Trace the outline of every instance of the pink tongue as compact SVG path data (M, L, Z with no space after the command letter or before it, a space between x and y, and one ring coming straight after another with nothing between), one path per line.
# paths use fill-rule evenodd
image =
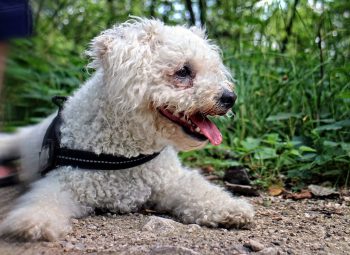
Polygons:
M212 124L212 122L209 119L205 117L200 114L197 114L190 117L191 121L197 125L200 129L203 135L204 134L206 136L213 145L217 145L221 144L222 140L222 136L220 132L213 122Z

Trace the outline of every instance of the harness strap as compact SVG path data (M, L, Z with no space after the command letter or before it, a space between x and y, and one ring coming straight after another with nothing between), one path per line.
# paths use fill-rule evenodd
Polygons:
M49 126L44 137L41 151L39 155L40 165L40 172L42 176L54 169L61 166L70 166L88 170L119 170L131 168L145 163L153 159L161 153L159 152L148 155L141 154L138 156L129 158L122 156L116 156L109 154L98 154L88 151L70 149L60 147L60 127L62 122L61 113L64 102L68 99L65 97L56 97L51 100L60 108L57 115Z
M113 170L118 170L130 168L146 163L154 158L160 154L156 153L149 155L140 155L136 157L128 158L119 156L115 156L107 154L100 154L98 155L92 152L87 151L73 150L64 148L60 148L57 157L57 165L61 166L64 165L69 165L75 167L79 167L84 169Z

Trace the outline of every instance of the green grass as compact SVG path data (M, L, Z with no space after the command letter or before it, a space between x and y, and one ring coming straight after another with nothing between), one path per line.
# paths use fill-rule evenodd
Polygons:
M235 71L239 98L238 102L234 109L236 116L234 121L230 119L217 121L224 135L224 144L218 148L209 148L213 151L183 153L182 158L193 166L201 167L209 165L220 171L239 165L247 167L258 185L267 187L275 183L283 183L295 187L301 187L306 183L330 181L336 186L349 186L350 158L350 108L348 91L349 87L349 77L346 78L346 68L339 68L333 61L325 62L324 66L330 74L327 78L327 86L319 96L317 90L320 85L319 74L319 65L316 53L305 59L304 55L294 57L273 53L262 53L258 51L242 51L226 58L227 64Z

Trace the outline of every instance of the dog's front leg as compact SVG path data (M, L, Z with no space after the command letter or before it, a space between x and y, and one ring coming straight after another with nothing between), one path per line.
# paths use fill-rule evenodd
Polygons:
M167 181L165 188L158 192L156 196L156 203L160 209L170 210L174 214L186 223L194 223L214 227L222 226L228 228L240 228L244 226L248 226L252 221L254 214L253 208L246 200L233 197L221 188L210 183L202 176L195 171L181 170L178 174Z
M48 176L34 183L33 184L29 192L20 197L14 207L9 213L0 225L0 234L5 237L16 238L27 240L44 240L51 241L56 240L64 235L71 230L70 221L71 217L78 217L83 215L87 210L72 200L70 193L66 190L64 190L57 177L53 176Z

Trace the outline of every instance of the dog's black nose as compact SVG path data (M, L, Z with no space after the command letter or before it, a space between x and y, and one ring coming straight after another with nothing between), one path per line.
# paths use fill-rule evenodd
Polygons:
M234 104L236 100L237 97L235 93L228 90L224 90L219 100L220 100L220 105L226 109L227 109L231 108Z

